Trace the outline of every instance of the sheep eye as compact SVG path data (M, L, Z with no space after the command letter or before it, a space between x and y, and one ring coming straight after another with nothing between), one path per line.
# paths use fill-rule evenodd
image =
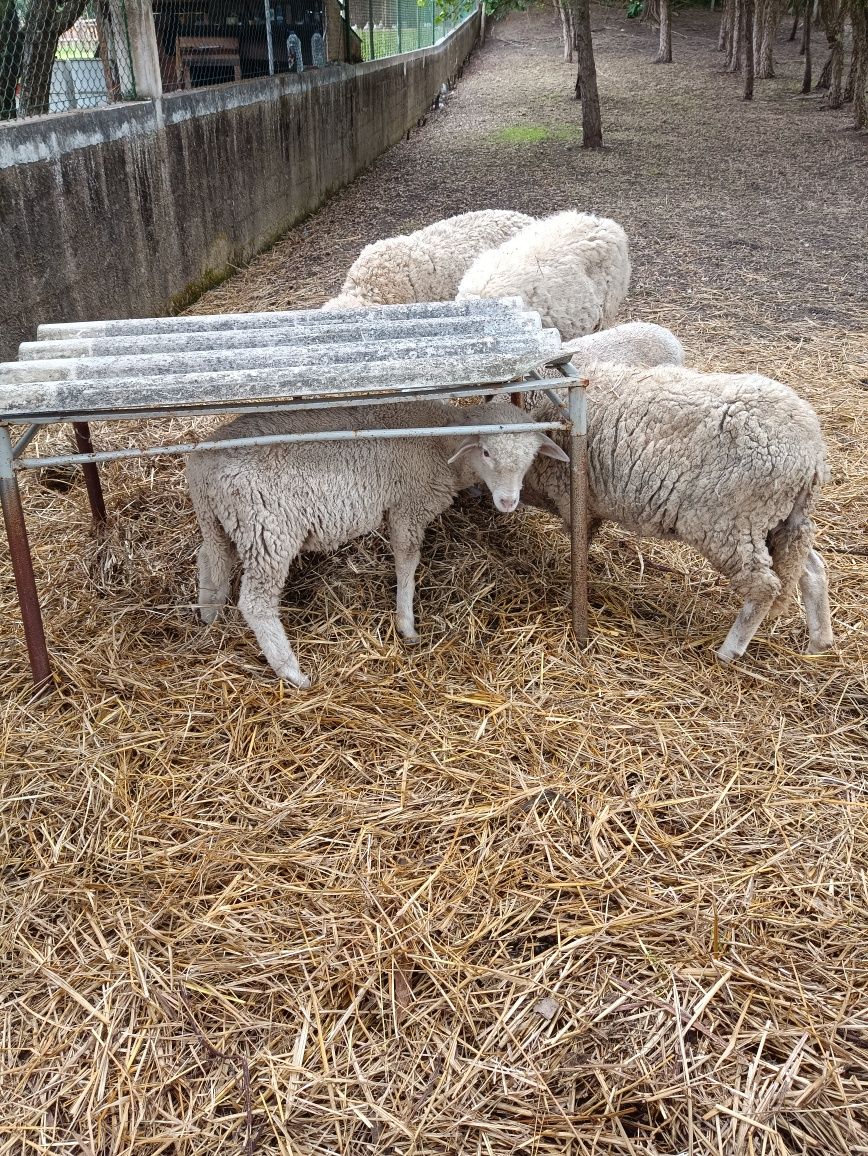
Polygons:
M489 451L485 448L483 446L482 451L483 457L486 459L490 459L491 456Z

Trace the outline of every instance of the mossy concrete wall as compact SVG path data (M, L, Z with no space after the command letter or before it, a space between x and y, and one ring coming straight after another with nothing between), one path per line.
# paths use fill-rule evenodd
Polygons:
M0 125L0 360L14 359L19 341L33 339L38 323L159 315L176 310L263 249L401 138L431 106L442 83L455 77L479 36L478 12L438 46L379 61L166 95L162 99Z

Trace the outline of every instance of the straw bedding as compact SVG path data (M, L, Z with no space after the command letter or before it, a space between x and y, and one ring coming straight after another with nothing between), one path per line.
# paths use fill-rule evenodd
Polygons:
M744 663L724 669L711 656L737 609L721 580L688 551L606 530L592 550L592 645L578 653L569 635L567 541L543 514L499 515L486 503L463 499L429 534L418 581L422 646L406 650L394 634L389 549L377 536L292 569L284 614L302 662L319 677L311 692L296 693L274 681L234 612L206 631L193 620L195 526L177 460L117 463L103 472L114 521L104 543L90 537L83 489L61 473L27 480L25 499L60 693L32 702L8 570L0 586L3 795L0 1153L212 1156L221 1153L362 1154L836 1154L868 1152L868 1022L865 1015L868 836L865 646L867 565L864 426L868 348L843 311L832 323L744 318L756 304L745 297L674 303L645 265L637 312L675 328L695 365L756 368L795 385L821 412L835 474L819 508L820 546L830 568L837 651L807 658L797 614L763 629ZM217 292L221 308L251 307L249 293L282 293L272 256ZM500 76L496 45L467 81L479 91L486 66ZM320 277L320 301L343 269L331 266ZM42 436L42 448L68 440L59 429ZM121 429L113 442L128 445L140 431ZM173 441L193 427L174 421Z

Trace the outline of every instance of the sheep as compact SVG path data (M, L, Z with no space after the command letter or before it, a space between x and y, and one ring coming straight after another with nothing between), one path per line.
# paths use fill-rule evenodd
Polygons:
M598 362L584 369L590 382L588 412L589 532L607 519L643 535L680 540L698 550L729 582L744 603L716 657L727 663L742 655L768 612L781 613L799 586L807 621L809 653L821 653L833 644L826 573L823 561L813 548L814 530L811 513L823 481L829 480L822 434L815 411L788 386L756 374L703 373L672 366L645 369ZM523 502L553 511L569 524L569 472L559 464L540 459L529 469L522 495ZM547 420L560 409L547 399L534 410L534 420Z
M384 239L366 246L349 270L339 295L322 305L323 310L359 309L374 305L399 304L434 301L450 301L454 299L461 279L474 260L485 250L499 245L533 222L534 218L522 213L505 210L483 210L462 214L438 221L416 232Z
M566 461L566 453L541 431L518 433L272 444L203 451L189 456L186 474L202 537L198 558L198 610L204 623L212 623L228 598L234 557L240 558L242 574L238 606L275 674L300 688L309 687L277 614L279 599L291 562L302 552L332 551L357 536L377 529L387 513L397 576L397 626L407 641L417 641L413 607L415 573L426 526L451 504L456 494L479 479L487 485L498 509L507 512L517 508L523 477L538 451ZM377 429L385 419L380 406L341 409L246 414L220 429L215 437L228 438L346 429ZM505 401L457 409L447 402L419 401L391 405L389 420L397 428L527 422L527 414Z
M652 367L658 365L683 365L685 357L683 346L673 332L661 326L645 322L629 322L565 342L562 347L563 351L572 353L572 364L578 367L598 360L642 367Z
M521 297L529 308L540 313L544 326L556 327L566 341L612 326L629 287L630 269L627 235L614 220L570 211L536 221L496 248L489 249L477 258L461 279L457 299Z

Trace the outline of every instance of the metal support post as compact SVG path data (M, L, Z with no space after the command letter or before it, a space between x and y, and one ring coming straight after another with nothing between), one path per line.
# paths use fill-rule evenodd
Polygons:
M8 426L2 425L0 429L0 498L28 653L33 682L38 686L49 681L51 673L42 620L20 493L14 466L12 446Z
M86 487L95 526L102 527L107 523L107 515L97 466L92 462L85 462L82 466ZM78 454L93 454L94 450L88 424L84 422L75 422L73 428L77 450Z
M588 639L588 491L587 434L586 379L571 380L568 389L568 404L570 424L570 517L572 604L572 623L575 636L580 646L586 646Z
M373 6L373 0L368 0L368 21L369 39L370 59L374 61L375 57L374 25Z
M401 6L402 0L396 0L396 15L397 31L398 53L402 53L402 17Z

